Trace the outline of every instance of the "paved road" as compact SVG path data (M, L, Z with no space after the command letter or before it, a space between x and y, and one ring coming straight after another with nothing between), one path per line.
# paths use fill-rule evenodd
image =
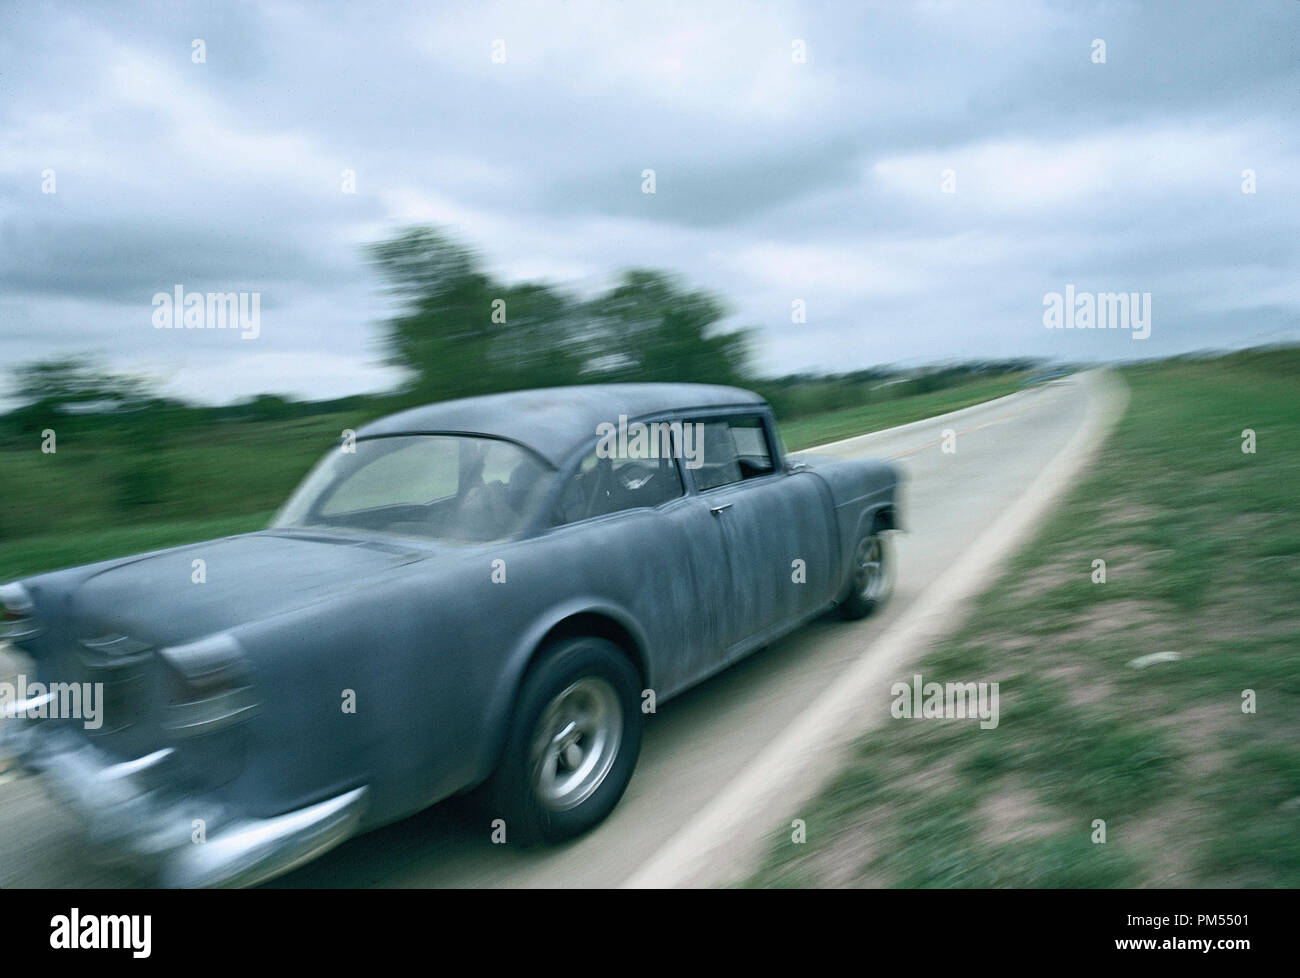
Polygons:
M1063 447L1101 395L1091 375L1078 376L947 416L840 442L818 451L847 457L873 455L896 459L906 474L903 517L908 532L897 541L901 568L895 597L880 616L850 624L829 615L660 708L649 720L640 763L625 797L608 820L582 839L552 850L528 850L491 844L488 827L463 803L454 799L406 821L353 840L271 886L486 887L618 886L660 849L856 658L869 651L873 636L908 608L936 575L964 551L1003 508L1014 505L1019 494ZM76 842L76 824L47 800L37 779L23 778L0 783L0 886L130 886L130 877L87 864ZM956 453L944 453L944 430L955 432Z

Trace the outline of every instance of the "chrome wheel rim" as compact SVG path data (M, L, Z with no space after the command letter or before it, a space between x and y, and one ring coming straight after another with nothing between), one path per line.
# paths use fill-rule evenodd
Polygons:
M535 793L544 806L555 811L569 810L586 801L602 784L612 767L621 742L623 727L622 707L617 693L611 684L599 677L585 677L573 683L551 700L539 718L531 745L531 760Z
M865 600L877 600L883 595L886 585L885 551L883 539L878 533L860 540L856 553L854 577L856 592Z

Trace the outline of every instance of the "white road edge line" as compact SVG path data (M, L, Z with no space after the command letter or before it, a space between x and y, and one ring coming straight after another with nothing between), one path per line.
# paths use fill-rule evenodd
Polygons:
M811 797L841 767L843 747L881 721L885 711L867 711L862 706L870 690L885 688L904 665L924 652L932 641L951 631L963 603L986 588L996 570L1028 540L1055 502L1100 448L1127 407L1128 391L1122 381L1109 370L1085 373L1093 387L1093 404L1078 429L1024 492L973 544L820 695L794 722L768 744L721 792L621 885L624 889L714 885L728 876L734 881L736 866L753 867L761 846L775 826L774 802L779 801L788 809Z

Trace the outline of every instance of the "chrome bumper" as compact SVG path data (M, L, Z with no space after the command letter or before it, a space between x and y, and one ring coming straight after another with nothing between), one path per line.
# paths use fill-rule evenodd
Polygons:
M125 865L154 875L157 885L167 887L247 887L283 874L336 846L355 832L364 812L367 790L364 786L305 808L268 818L247 818L228 811L217 798L179 796L168 789L166 773L174 754L170 747L126 762L113 762L100 750L69 731L53 728L46 722L9 719L0 728L3 752L45 777L54 794L82 820L91 852L103 862Z

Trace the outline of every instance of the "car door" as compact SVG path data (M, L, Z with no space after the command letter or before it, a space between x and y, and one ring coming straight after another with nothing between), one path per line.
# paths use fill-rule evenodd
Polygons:
M767 417L759 412L698 419L701 452L687 462L699 511L709 513L709 539L720 546L726 562L725 605L719 612L723 661L734 657L824 606L832 595L836 556L830 522L832 517L824 488L811 473L785 471Z
M594 564L578 554L594 546L599 549L599 580L582 582L583 588L606 596L633 613L651 641L657 692L667 696L714 670L722 660L726 609L731 591L728 563L711 515L688 494L680 459L671 453L648 458L631 455L608 455L594 448L585 453L565 479L555 507L553 541L560 564L572 570ZM572 541L573 553L566 549L565 539Z

